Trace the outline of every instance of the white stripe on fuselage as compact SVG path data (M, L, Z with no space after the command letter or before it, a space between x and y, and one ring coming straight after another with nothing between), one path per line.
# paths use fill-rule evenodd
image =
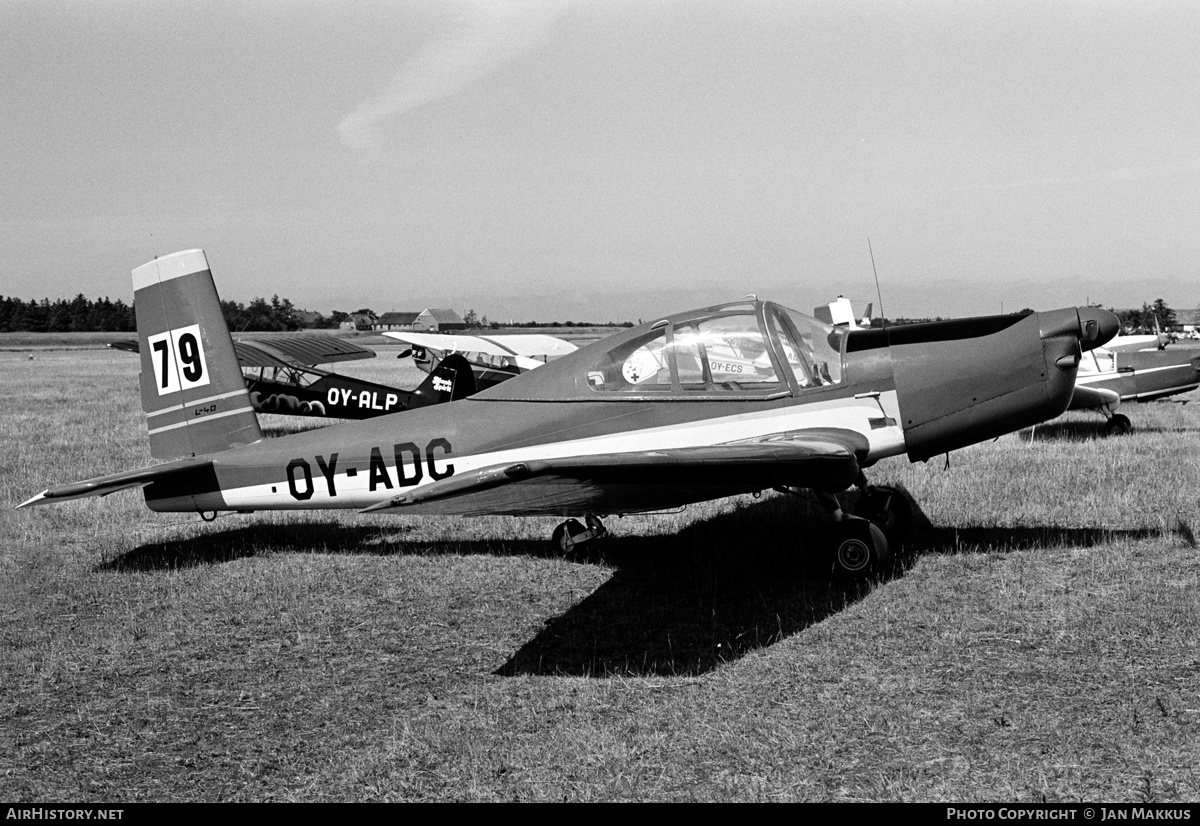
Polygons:
M247 412L253 414L255 410L250 406L246 406L219 413L207 414L201 418L189 419L168 425L148 429L148 434L154 434L172 430L206 421L232 416Z
M825 402L810 402L764 411L752 412L603 435L493 451L471 455L457 453L438 459L439 467L453 463L456 476L493 465L579 456L628 453L717 445L765 437L776 433L816 428L836 428L860 432L869 442L871 460L904 453L905 447L895 390L881 393L879 398L842 398ZM380 446L393 487L369 490L370 473L361 467L365 457L354 456L359 468L355 477L347 476L344 450L330 444L324 456L342 451L335 473L336 496L329 496L327 482L313 456L302 456L310 465L312 477L312 496L301 501L291 495L283 466L277 482L223 490L226 506L232 509L308 509L322 507L364 507L432 483L426 468L420 483L405 488L395 487L397 478L390 444ZM869 420L889 417L898 424L872 429ZM411 477L416 471L406 465L406 476ZM219 479L221 472L219 457L216 466Z
M152 411L147 411L146 415L148 419L152 417L182 410L241 395L247 392L244 388L237 390L203 398L192 400L184 404L177 404Z

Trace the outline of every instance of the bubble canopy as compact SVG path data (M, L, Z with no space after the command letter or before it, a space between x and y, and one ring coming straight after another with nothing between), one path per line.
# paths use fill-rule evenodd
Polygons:
M589 400L777 397L840 384L847 331L771 302L743 301L677 314L603 340L498 387L476 398L551 398Z

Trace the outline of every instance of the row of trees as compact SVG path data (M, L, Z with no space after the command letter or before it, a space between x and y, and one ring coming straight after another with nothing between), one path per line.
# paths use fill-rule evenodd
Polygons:
M113 303L107 297L93 301L80 294L71 300L61 299L51 303L48 299L23 301L17 298L0 296L0 332L92 332L97 331L132 332L135 328L134 308L119 299Z
M107 297L93 301L80 294L70 300L62 299L52 302L48 299L24 301L13 297L0 296L0 332L132 332L136 330L134 308L119 299L114 302ZM222 301L221 305L228 327L234 331L289 331L302 329L306 325L290 301L274 296L269 300L255 297L248 305L233 301Z
M221 300L221 306L225 320L230 330L234 332L254 331L277 332L295 331L302 329L306 326L290 300L275 295L269 301L260 297L252 299L248 305L244 305L239 302Z
M49 299L23 301L13 297L0 296L0 332L131 332L136 329L134 308L120 300L110 301L107 297L93 301L81 294L70 300L62 299L50 303ZM234 301L221 301L222 310L229 328L235 332L256 331L294 331L306 328L335 328L351 318L351 314L335 310L328 316L298 311L290 300L275 295L270 299L254 298L247 305ZM1155 320L1164 331L1177 324L1177 314L1161 297L1150 304L1143 304L1140 309L1114 310L1126 332L1154 332ZM511 325L525 328L632 327L632 322L530 322ZM498 328L502 326L471 309L463 317L470 329ZM895 319L888 324L913 323L930 319ZM375 315L365 308L354 313L360 315ZM881 319L872 319L872 326L882 325Z
M1151 304L1143 304L1140 310L1134 309L1117 311L1108 308L1118 316L1124 332L1149 334L1156 332L1156 321L1159 328L1165 331L1177 324L1177 314L1162 298L1158 298Z

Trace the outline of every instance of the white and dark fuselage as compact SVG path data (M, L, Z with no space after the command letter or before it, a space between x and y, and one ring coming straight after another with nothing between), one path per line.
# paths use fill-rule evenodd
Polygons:
M999 316L850 332L770 302L744 301L672 315L604 339L466 399L272 439L263 438L238 365L203 251L191 250L158 259L133 271L142 366L141 387L153 456L167 463L48 489L23 505L41 504L143 486L148 507L160 511L356 508L373 512L542 515L596 515L647 511L777 487L839 492L863 483L862 470L882 458L902 454L918 461L1055 417L1071 402L1081 352L1106 342L1117 330L1116 316L1093 308L1070 308L1021 316Z

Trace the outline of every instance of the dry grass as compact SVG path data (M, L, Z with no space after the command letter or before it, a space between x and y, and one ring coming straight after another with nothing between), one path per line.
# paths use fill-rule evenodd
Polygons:
M0 530L0 798L13 801L372 800L655 800L1192 801L1200 797L1200 558L1195 547L1200 407L1169 402L1129 407L1136 433L1113 440L1097 439L1099 418L1085 414L953 454L950 469L889 459L872 477L908 487L922 510L895 572L865 586L831 582L818 554L826 517L805 500L770 495L711 503L673 514L612 520L613 537L586 556L560 560L545 548L552 520L371 519L343 513L261 514L215 521L151 514L133 493L17 512L10 508L47 485L148 463L135 387L136 361L123 353L87 351L1 352ZM367 378L401 382L394 358L344 365ZM272 433L297 426L275 418Z

